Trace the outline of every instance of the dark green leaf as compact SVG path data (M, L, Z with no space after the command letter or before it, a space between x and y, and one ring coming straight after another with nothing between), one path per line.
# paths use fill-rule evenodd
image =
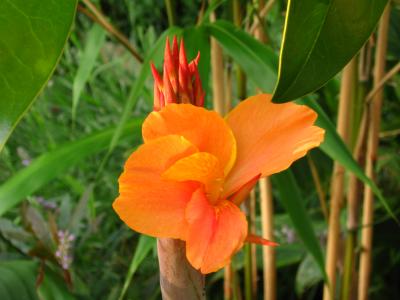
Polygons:
M89 155L92 155L106 149L116 129L109 129L102 132L91 135L80 140L74 141L59 147L55 150L44 154L35 160L27 167L18 172L0 187L0 216L28 196L60 174ZM121 131L121 136L136 140L140 140L140 127L143 119L137 119L125 124Z
M287 170L272 176L272 181L279 191L279 199L284 207L290 218L297 233L303 242L305 246L316 262L321 273L325 277L324 259L321 247L318 241L310 219L303 204L303 200L295 178L290 170Z
M57 1L45 0L6 0L0 2L0 93L1 97L0 106L0 152L15 126L33 102L50 77L58 61L70 31L76 8L76 0Z
M16 260L14 261L0 261L0 295L2 300L38 300L38 299L35 287L36 271L37 273L38 264L33 261L23 261Z
M276 102L287 102L305 95L319 88L340 71L361 48L373 31L388 0L356 0L352 1L344 0L289 0L280 57L278 82L275 88L273 99Z

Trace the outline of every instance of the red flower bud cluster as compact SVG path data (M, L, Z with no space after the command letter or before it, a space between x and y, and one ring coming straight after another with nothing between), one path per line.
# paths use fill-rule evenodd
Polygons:
M198 64L200 57L200 53L198 53L197 57L188 64L183 40L181 40L179 47L176 37L173 37L172 50L171 49L169 40L167 37L164 58L163 72L162 77L152 63L151 67L154 79L154 110L158 111L166 105L172 103L189 103L198 106L204 106L204 101L205 93L203 89L198 69Z

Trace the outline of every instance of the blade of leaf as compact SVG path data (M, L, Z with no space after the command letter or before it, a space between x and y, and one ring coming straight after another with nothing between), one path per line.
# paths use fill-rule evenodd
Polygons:
M313 257L316 262L323 277L327 279L324 265L324 258L322 250L317 238L310 219L308 216L302 201L302 197L295 178L293 174L290 170L286 170L271 177L273 183L278 188L280 197L279 198L290 218L297 233L303 242L309 252Z
M388 0L356 0L352 1L342 0L289 0L280 54L278 80L274 93L273 100L278 103L290 101L303 96L319 88L340 71L361 48L375 28Z
M276 71L278 67L278 61L276 56L270 48L261 43L245 32L227 21L220 20L210 24L204 25L209 31L212 36L217 39L218 42L226 53L234 59L246 73L251 80L260 88L267 92L272 92L276 79Z
M11 1L0 1L0 8L1 13L0 24L0 94L2 98L0 102L0 152L11 133L24 114L32 104L49 79L56 66L70 32L74 17L77 4L77 0L63 1L39 0L32 0L28 2L23 0L15 0Z
M22 299L31 300L38 300L35 286L36 272L38 266L37 262L31 261L15 260L10 261L0 261L0 294L3 300L18 300Z
M74 78L72 92L72 120L74 121L76 117L76 112L79 101L80 96L82 91L86 84L93 69L100 50L104 44L106 33L104 29L98 24L94 24L93 26L87 34L85 47L84 47L82 55L79 60L79 66L75 77Z
M214 23L205 25L209 29L211 34L223 45L231 47L236 50L227 52L237 63L250 62L254 59L252 68L245 68L243 63L243 68L248 78L253 80L261 90L266 92L270 91L270 83L267 76L262 74L268 74L274 69L270 67L274 64L274 59L277 60L276 56L272 57L273 52L267 46L262 44L258 41L253 39L251 47L245 47L241 39L247 34L234 29L228 31L215 29L215 27L229 27L225 21L218 21ZM318 113L318 125L326 130L325 135L325 141L321 148L326 154L344 166L348 170L354 173L360 180L371 188L386 210L392 218L398 222L398 220L382 194L373 181L367 177L337 133L335 128L329 118L324 112L317 102L313 101L307 101L299 100L296 102L306 104ZM269 50L264 53L260 45ZM251 40L247 36L246 42ZM223 25L219 25L221 22ZM260 62L265 61L265 63Z
M12 177L5 182L0 187L0 216L16 205L41 187L66 170L86 157L107 149L110 141L116 129L112 128L66 144L53 151L44 154L36 159L27 167L19 171ZM121 137L129 137L129 139L139 142L141 138L140 130L143 119L136 119L125 124L121 131Z
M150 252L150 250L154 248L156 243L156 239L153 238L148 236L142 235L139 237L139 241L132 259L130 265L128 272L125 278L124 284L119 297L118 299L121 300L123 299L125 295L130 283L132 278L139 266Z

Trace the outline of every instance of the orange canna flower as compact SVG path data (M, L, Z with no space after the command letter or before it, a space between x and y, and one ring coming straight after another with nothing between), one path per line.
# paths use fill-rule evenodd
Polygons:
M319 145L323 141L324 130L314 125L317 115L310 108L292 103L278 104L271 103L271 95L262 94L251 97L243 101L223 119L216 112L192 105L204 102L195 97L190 99L189 104L180 104L187 98L178 98L184 93L174 92L174 101L165 101L167 97L164 89L159 89L160 94L164 91L163 96L155 95L155 99L163 97L164 101L155 100L155 110L145 120L142 127L144 143L128 158L123 172L119 179L119 196L112 206L122 220L133 230L156 237L180 239L186 241L186 256L191 265L205 274L216 271L229 263L231 258L243 245L245 241L269 245L276 245L260 237L248 235L248 225L244 214L239 207L259 178L287 169L294 161L304 156L308 150ZM164 67L164 79L168 72L169 83L181 81L168 68ZM181 91L186 89L176 85L177 91Z

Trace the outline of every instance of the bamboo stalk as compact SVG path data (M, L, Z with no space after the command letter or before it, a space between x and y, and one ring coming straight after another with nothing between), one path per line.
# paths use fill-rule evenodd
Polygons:
M355 283L355 277L354 279L355 270L356 248L357 242L358 216L359 206L362 194L362 184L354 174L350 174L349 179L349 187L347 195L347 231L345 251L345 255L344 270L342 288L342 300L355 299L357 290L352 288ZM360 165L364 165L365 159L366 140L368 127L368 113L365 109L363 116L353 156Z
M253 300L256 296L258 284L257 265L256 253L256 249L257 245L253 243L254 244L250 244L251 258L251 275L252 285L251 283L252 289L252 298ZM250 207L249 213L251 222L250 223L250 233L255 235L256 233L256 193L254 188L251 192L250 197L250 203L249 207Z
M345 171L342 165L335 162L331 186L331 191L330 208L328 234L327 248L326 269L329 285L325 282L324 291L324 300L332 300L335 298L336 282L336 267L338 256L338 249L340 234L340 212L343 200L344 192L344 175ZM356 69L355 59L353 58L348 65L344 68L342 76L339 104L339 109L337 125L337 131L346 144L348 142L350 134L349 129L351 110L351 106L353 98L354 77L355 67Z
M259 181L260 195L261 221L262 227L262 236L270 240L274 240L273 229L274 229L273 222L273 211L274 213L273 205L272 188L269 178L264 178ZM276 284L277 280L276 271L276 253L274 247L263 247L263 282L264 300L276 300ZM254 21L251 33L254 29L254 35L256 39L263 43L267 43L267 36L262 23L267 13L271 8L274 3L274 0L269 0L266 5L264 0L258 0L259 17Z
M272 240L274 239L273 232L273 204L272 191L271 184L269 178L262 178L259 183L260 190L262 229L262 235L266 238ZM272 300L276 299L276 285L277 279L276 272L276 268L275 247L263 247L263 272L264 296L264 300Z
M167 239L158 239L157 247L160 271L160 283L163 300L176 300L180 299L189 300L205 300L205 281L204 276L198 271L194 269L186 259L185 242L178 240L165 238Z
M364 300L368 299L368 290L370 281L373 231L373 218L374 202L372 190L365 184L364 191L364 198L362 222L363 227L362 231L361 242L362 251L360 256L359 282L358 287L358 300ZM370 126L368 131L368 135L366 159L366 175L373 179L374 176L374 168L379 140L379 134L381 115L381 108L383 100L383 90L381 89L375 93L375 94L369 106L370 118ZM377 49L375 55L374 82L374 87L376 87L382 79L384 75L387 49L388 34L390 14L390 1L386 7L381 19L378 31Z
M307 161L309 165L313 179L315 186L317 190L318 197L320 202L321 210L323 214L326 221L328 222L329 217L325 193L323 189L316 165L312 159L310 154L307 154Z
M213 100L213 104L214 110L218 112L219 114L224 115L225 113L224 109L225 105L225 97L224 62L222 49L214 38L211 37L211 62L212 80ZM214 12L210 14L210 19L212 23L217 19Z

